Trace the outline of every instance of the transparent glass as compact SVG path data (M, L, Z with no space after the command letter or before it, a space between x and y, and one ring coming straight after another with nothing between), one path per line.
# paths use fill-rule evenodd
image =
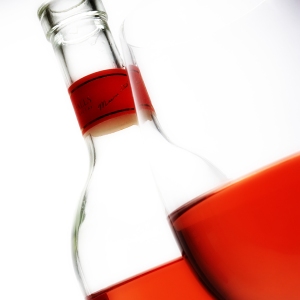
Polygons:
M298 283L300 276L300 155L300 94L299 83L300 77L299 2L294 0L202 1L187 0L183 3L178 1L161 0L139 8L125 20L121 35L122 47L137 109L138 117L155 180L160 192L171 223L184 252L201 280L217 299L243 300L276 299L300 299L300 288ZM140 93L141 81L135 79L138 72L143 79L150 99L155 110L149 118L139 107L146 93Z
M75 268L86 299L103 300L111 299L120 300L128 299L143 300L187 299L191 300L204 299L213 299L198 280L196 275L184 256L167 219L156 187L147 163L148 157L143 148L128 76L107 25L107 16L101 2L96 0L76 1L61 0L47 3L39 9L38 14L47 38L51 42L63 72L71 100L78 120L79 126L88 147L90 158L90 172L80 200L73 231L72 247ZM147 99L142 104L145 115L151 115L152 105Z

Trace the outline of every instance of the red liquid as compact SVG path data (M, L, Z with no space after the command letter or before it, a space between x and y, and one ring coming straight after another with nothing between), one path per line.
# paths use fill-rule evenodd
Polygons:
M214 299L199 282L188 264L184 258L182 258L173 262L160 267L107 289L91 295L87 297L87 300L212 300Z
M203 199L197 199L188 206L173 214L170 219L187 256L202 279L220 299L239 300L267 300L300 299L300 156L298 155L235 183Z

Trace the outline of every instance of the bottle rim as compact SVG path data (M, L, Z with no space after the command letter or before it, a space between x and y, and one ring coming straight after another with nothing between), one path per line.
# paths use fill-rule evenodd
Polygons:
M81 19L88 18L100 19L106 22L107 20L107 14L101 0L86 0L76 1L72 0L64 1L53 0L45 3L40 6L37 12L37 15L41 23L42 27L47 39L50 40L53 33L58 32L62 28L71 23L77 21Z

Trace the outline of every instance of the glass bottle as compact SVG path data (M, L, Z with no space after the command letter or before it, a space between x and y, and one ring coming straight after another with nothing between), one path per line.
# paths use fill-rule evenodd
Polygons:
M205 248L205 243L210 244L210 240L202 243L202 238L197 227L199 219L199 205L201 212L202 207L200 205L211 193L215 193L224 187L228 181L227 177L217 168L206 159L184 148L173 143L164 132L157 117L155 110L147 110L141 109L144 102L151 101L140 70L134 55L138 52L138 48L134 54L131 50L131 46L123 38L122 46L128 73L137 110L138 119L146 147L149 152L149 160L155 182L161 196L162 201L167 212L169 221L183 250L183 254L194 268L198 278L209 292L211 296L221 300L225 299L214 284L198 266L194 257L200 255L195 255L191 250L191 245L195 241ZM214 222L218 223L217 218Z
M103 300L111 299L118 300L187 299L192 300L213 298L200 283L183 255L166 218L162 204L152 181L152 177L147 170L147 158L140 142L140 132L137 121L135 108L127 74L107 24L107 16L101 0L63 0L50 2L40 7L38 15L47 38L51 43L61 66L81 131L88 147L90 158L90 172L79 205L75 221L72 246L75 268L86 299ZM151 115L152 106L148 99L140 106L146 115Z
M184 8L179 0L159 0L159 15L154 3L139 9L125 20L122 36L122 45L125 62L129 75L139 120L155 178L174 229L186 255L201 279L219 299L241 300L290 299L299 299L300 257L300 191L299 187L300 165L300 108L298 83L300 79L299 56L300 45L294 28L299 28L299 5L294 1L185 1ZM174 120L184 127L184 121L192 120L189 134L201 144L202 153L216 163L231 177L220 186L211 166L191 153L175 146L165 135L157 118ZM148 96L142 85L146 85L155 110L146 113L138 107ZM167 114L177 115L168 119Z

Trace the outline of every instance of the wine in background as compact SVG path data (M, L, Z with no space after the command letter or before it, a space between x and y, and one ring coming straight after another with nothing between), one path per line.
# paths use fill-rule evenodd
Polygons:
M293 1L275 1L269 0L232 18L231 9L236 12L248 1L188 1L182 6L180 2L163 1L159 8L152 3L132 14L124 23L122 35L122 47L131 83L139 119L154 176L171 223L186 256L203 283L216 298L233 300L300 299L300 240L300 156L299 87L299 45L295 28L299 28L298 4ZM192 144L178 142L180 147L176 146L160 125L160 121L176 125L173 135L189 136L199 145L198 152L201 157L183 148ZM138 107L149 95L155 111L150 116ZM140 93L142 80L136 80L137 74L143 78L149 94ZM229 179L224 178L210 162L229 175ZM217 29L212 26L218 21L230 17ZM178 22L174 22L174 15L180 15Z
M173 300L177 299L179 300L183 299L196 300L211 300L216 299L208 293L205 288L200 285L189 264L184 257L162 266L121 283L111 287L103 291L90 295L86 300L115 300L119 299L121 300L125 299L146 300Z
M263 300L300 299L300 287L299 283L300 271L300 155L295 155L247 177L211 194L193 201L171 215L170 219L186 255L200 277L214 291L222 295L223 299L240 300Z

